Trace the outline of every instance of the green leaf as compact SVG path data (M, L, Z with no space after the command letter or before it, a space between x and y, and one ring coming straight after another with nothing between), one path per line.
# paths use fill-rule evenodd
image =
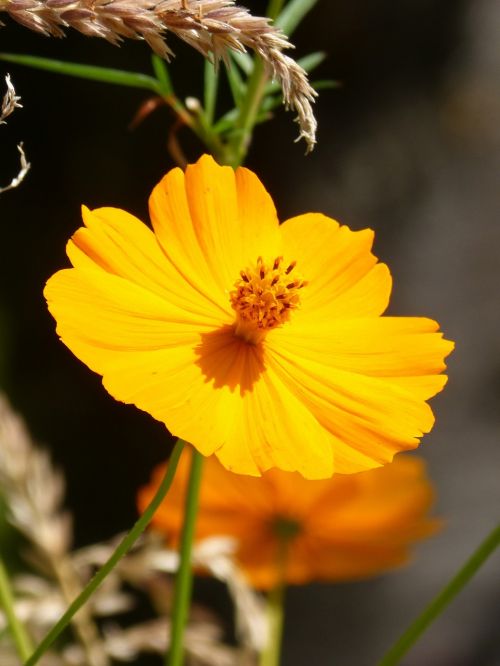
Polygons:
M306 14L317 4L318 0L291 0L284 8L278 17L275 22L275 26L281 28L287 36L291 36Z
M173 95L174 91L170 75L166 64L164 60L154 53L152 56L152 65L158 81L161 85L163 95Z
M318 51L309 54L297 60L297 62L305 71L310 72L317 68L326 58L327 56L326 52Z
M234 126L239 114L239 109L233 108L221 117L217 123L213 126L213 131L220 135L221 134L231 135L240 134L242 130ZM262 123L270 118L270 111L282 104L282 98L280 94L279 96L268 97L263 100L261 107L256 119L256 124Z
M0 53L0 60L44 70L52 72L106 83L149 90L162 95L162 86L159 81L150 76L139 73L119 70L50 59L42 58L36 56L2 53Z
M319 90L336 89L342 87L342 83L338 81L334 80L319 80L315 81L311 81L311 85L315 90Z
M210 127L213 123L217 98L219 75L218 70L214 64L207 59L205 59L204 74L204 108L206 121Z
M239 107L241 102L244 97L246 90L246 85L242 78L240 73L236 66L234 66L234 63L230 63L226 68L226 72L228 80L232 95L235 105Z
M218 134L222 134L233 128L239 113L239 108L233 108L222 116L213 127L213 131Z
M249 54L245 52L235 51L230 51L231 57L238 65L243 72L248 76L252 73L253 69L253 59Z

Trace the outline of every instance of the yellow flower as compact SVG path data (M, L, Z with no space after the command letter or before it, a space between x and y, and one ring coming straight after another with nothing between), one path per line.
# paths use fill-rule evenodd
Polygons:
M315 580L341 581L367 577L395 567L407 561L411 544L435 531L439 522L426 516L433 501L433 489L426 477L423 463L419 458L402 455L386 467L354 475L337 475L327 480L307 480L297 474L274 469L264 473L260 479L228 473L213 456L205 460L196 527L196 540L217 536L229 536L236 540L236 559L255 588L272 588L279 580L280 539L287 539L284 579L287 583L300 584ZM190 449L183 453L169 494L154 516L152 525L167 535L172 546L177 545L183 520L185 493L190 465ZM151 483L140 491L138 498L139 509L143 510L152 498L164 473L164 465L155 470Z
M173 168L155 188L149 202L154 232L130 214L116 208L83 209L84 227L78 229L69 242L66 251L74 268L57 272L47 283L45 295L62 341L90 368L103 376L104 387L118 400L131 403L165 423L172 434L190 442L205 456L215 452L224 466L236 472L256 475L272 467L299 472L307 478L328 478L333 472L352 473L389 463L397 451L417 447L421 435L432 428L434 417L426 401L445 385L443 358L452 350L452 343L444 341L435 322L426 318L382 317L392 289L389 271L371 252L372 230L354 231L317 212L291 218L280 226L272 200L252 171L219 166L206 155L185 171Z

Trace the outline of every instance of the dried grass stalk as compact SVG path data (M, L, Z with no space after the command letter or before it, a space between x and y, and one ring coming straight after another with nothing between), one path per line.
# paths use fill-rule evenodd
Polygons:
M5 78L7 90L3 98L0 110L0 124L6 124L6 118L12 114L16 108L22 108L20 101L21 97L17 96L9 75ZM30 168L30 164L26 158L22 142L17 147L20 154L20 169L18 173L7 186L0 187L0 194L4 192L17 187L24 179Z
M125 38L144 39L157 54L167 59L173 54L164 37L168 30L199 51L207 58L213 56L214 60L227 59L227 48L243 52L249 47L263 59L269 76L279 80L282 87L284 103L297 111L300 130L299 139L304 138L310 151L316 142L317 123L311 107L317 92L309 84L306 71L282 51L292 46L284 34L271 25L268 18L254 16L245 8L234 4L234 0L88 0L0 0L0 12L6 12L19 23L32 30L51 36L63 37L65 28L72 28L88 36L101 37L116 45Z
M34 548L32 559L38 566L56 579L67 605L81 591L81 584L69 556L69 550L72 533L70 515L62 509L65 486L62 475L53 468L49 455L34 445L22 420L11 408L6 399L0 394L0 488L8 508L8 517L12 524L27 537ZM88 666L107 666L108 660L99 642L96 628L87 609L83 609L73 620L77 634L86 650Z
M61 615L82 584L109 558L121 537L70 553L71 527L69 515L61 509L64 493L63 477L54 469L47 453L35 446L21 418L15 414L5 398L0 393L0 490L8 508L10 521L28 538L35 550L33 561L45 572L52 574L52 581L30 573L18 576L14 580L16 595L16 614L29 628L34 637L42 637ZM132 552L119 563L96 592L91 601L73 618L79 642L66 644L61 653L44 655L43 666L99 666L108 664L109 660L128 661L137 658L144 652L163 653L168 646L170 621L167 616L123 629L108 622L103 627L103 636L99 635L93 620L128 611L134 605L130 587L136 587L149 594L153 607L156 593L162 581L157 574L176 572L178 565L178 553L165 548L163 537L149 533L143 535ZM187 653L192 666L255 666L257 653L263 641L264 612L260 598L247 585L233 562L234 543L230 540L213 538L196 545L193 555L193 562L228 584L237 609L240 646L230 647L223 643L223 630L210 614L200 607L193 607L185 636ZM15 666L19 663L13 647L0 643L0 666ZM0 635L5 628L6 620L0 609ZM171 596L164 586L161 590L163 604Z
M15 108L22 108L22 105L20 103L20 97L16 95L16 92L12 83L10 79L10 75L7 74L5 79L7 90L3 98L0 110L0 124L5 124L6 118L14 112Z

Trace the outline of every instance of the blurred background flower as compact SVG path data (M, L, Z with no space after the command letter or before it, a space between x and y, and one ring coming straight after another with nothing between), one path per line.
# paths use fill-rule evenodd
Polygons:
M204 465L196 529L196 540L212 537L232 537L236 543L235 557L252 584L258 589L269 589L281 583L302 584L314 581L339 581L365 578L398 566L407 561L411 544L435 531L438 523L428 515L433 499L433 490L426 476L422 459L399 454L393 463L381 468L354 475L334 475L332 479L309 481L298 474L273 469L256 478L234 474L225 470L214 455L207 458ZM183 452L169 495L155 514L152 525L163 532L170 547L179 544L192 449ZM156 469L149 485L141 489L137 499L140 510L144 510L152 499L164 475L164 465Z

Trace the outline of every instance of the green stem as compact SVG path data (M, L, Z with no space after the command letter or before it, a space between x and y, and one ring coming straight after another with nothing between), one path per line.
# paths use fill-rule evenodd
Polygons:
M259 57L255 56L253 61L254 65L247 84L247 91L241 106L238 118L235 125L235 139L228 147L224 161L235 168L241 165L245 159L250 145L254 128L260 108L267 80L263 60ZM266 14L274 20L278 15L284 3L284 0L270 0Z
M284 0L270 0L267 10L266 15L272 19L275 20L279 14L284 4Z
M242 164L246 156L251 142L253 130L257 117L265 88L266 76L263 62L260 57L255 56L253 63L253 69L248 81L246 94L241 105L239 115L235 125L236 132L234 141L229 147L228 154L226 158L226 162L235 168Z
M170 647L166 659L166 665L171 666L182 666L184 651L184 630L188 617L192 588L192 578L191 555L197 515L199 493L202 472L203 456L193 448L190 475L187 490L184 514L184 522L181 536L180 553L180 563L176 578L174 591Z
M464 587L485 561L495 550L500 544L500 524L493 531L482 543L459 571L423 612L409 627L378 663L378 666L395 666L422 634L443 611L454 598Z
M2 559L0 557L0 605L4 610L9 628L19 656L23 662L29 657L33 650L30 639L23 625L16 616L14 608L14 599L11 588L7 571Z
M100 585L106 577L129 550L150 522L155 512L163 500L170 487L174 477L179 459L185 444L182 440L177 440L174 448L164 477L155 495L144 512L121 542L108 560L94 576L83 590L72 603L57 623L48 633L32 654L25 662L24 666L33 666L41 657L68 625L75 614L86 602Z
M275 585L269 593L267 601L268 631L268 639L260 658L259 666L279 666L280 663L284 621L284 606L286 587L286 573L290 546L297 533L298 524L285 518L278 518L275 523L274 530L277 540L277 549L276 564L277 580Z
M259 666L279 666L280 662L283 631L284 619L284 602L286 587L284 583L280 582L270 591L267 602L267 608L269 635L267 645L261 654Z

